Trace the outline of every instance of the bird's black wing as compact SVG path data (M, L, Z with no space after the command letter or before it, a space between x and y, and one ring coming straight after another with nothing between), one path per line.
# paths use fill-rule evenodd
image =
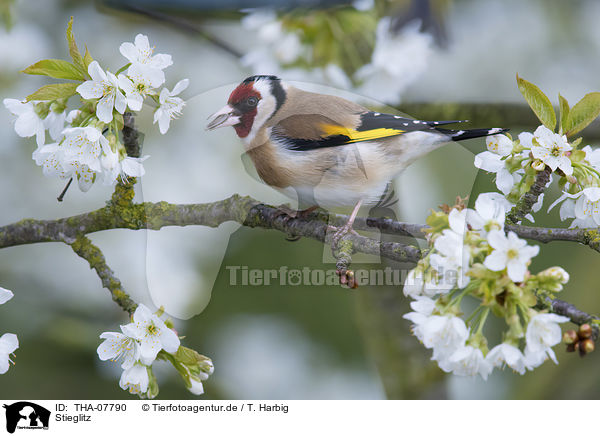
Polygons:
M357 126L344 126L334 122L329 118L318 115L295 115L281 122L272 129L272 139L284 144L289 150L304 151L329 147L333 147L396 136L415 131L430 131L434 133L446 133L447 131L438 131L437 127L442 125L458 123L463 121L421 121L390 114L369 111L360 114Z

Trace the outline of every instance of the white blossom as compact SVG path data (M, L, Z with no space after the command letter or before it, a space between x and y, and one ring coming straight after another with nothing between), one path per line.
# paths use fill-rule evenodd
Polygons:
M471 376L480 375L485 381L493 370L493 366L485 359L481 350L472 346L468 345L459 348L447 358L439 362L439 365L441 369L447 372L451 372L456 375L463 376Z
M123 174L130 177L140 177L145 174L145 170L142 163L150 156L147 155L140 158L126 157L121 161L122 171Z
M67 115L65 111L55 111L50 109L48 114L44 121L44 126L46 130L47 128L50 135L53 140L57 141L63 137L62 132L64 128Z
M422 270L415 268L408 273L403 285L403 291L405 296L409 296L414 299L422 296L432 297L439 294L445 294L449 292L451 288L442 281L435 283L435 279L425 280Z
M600 170L600 148L592 149L589 145L582 148L583 149L581 150L585 152L585 158L591 165L591 166L597 170Z
M531 318L526 331L526 351L527 363L532 366L537 366L544 360L546 355L552 359L556 363L558 363L554 352L551 348L561 342L562 334L559 323L570 321L570 318L554 314L545 313L538 314ZM541 357L544 357L540 362ZM538 365L534 364L538 362Z
M62 178L66 178L71 177L72 173L71 169L65 169L68 165L66 161L66 156L64 152L64 148L57 143L53 143L51 144L47 144L35 150L32 155L32 159L36 162L37 165L42 167L43 175L49 177L58 176Z
M17 117L14 127L16 133L21 137L29 138L35 135L38 147L44 146L45 140L45 133L44 120L41 119L35 110L34 102L23 102L15 99L5 98L2 102L8 110Z
M18 338L15 334L9 333L4 333L0 338L0 374L4 374L8 371L10 363L14 363L10 358L10 356L19 346Z
M463 320L455 316L449 315L432 315L419 325L421 335L423 344L427 348L433 349L433 360L442 361L450 356L461 347L465 345L465 342L469 335L468 330Z
M297 34L286 31L274 11L270 10L259 10L246 15L241 21L242 26L249 31L255 32L259 43L251 50L244 55L241 60L242 65L250 67L256 72L263 72L268 71L274 74L281 72L281 65L290 64L308 53L308 49L301 42Z
M167 54L154 54L154 47L151 47L147 36L139 33L135 38L134 43L126 42L122 43L119 49L122 55L130 61L131 65L126 74L135 81L137 80L149 83L153 87L160 87L165 81L165 76L162 70L171 65L172 61L171 56Z
M494 367L501 367L505 364L518 373L522 375L525 373L525 357L521 351L515 346L505 343L501 343L490 350L485 359Z
M124 390L128 390L132 394L143 394L148 391L149 383L148 367L138 362L137 362L132 366L124 370L121 376L119 383L120 387Z
M0 305L5 303L11 299L12 299L14 295L13 292L7 289L0 287Z
M478 195L475 205L475 210L467 209L466 220L472 229L479 230L484 237L491 230L504 230L505 212L504 206L490 196L485 194Z
M430 317L435 307L435 301L427 297L416 297L417 300L410 303L410 307L414 310L402 316L413 323L413 332L419 340L423 341L423 334L420 326L426 322Z
M97 347L97 353L100 359L104 361L109 360L115 361L122 360L121 368L128 369L133 367L136 361L138 361L140 357L140 348L138 342L134 339L127 336L121 333L115 332L105 332L100 335L100 338L105 340Z
M466 210L459 211L454 208L449 215L449 221L450 229L445 229L440 236L435 239L434 245L435 251L430 257L430 264L440 274L440 283L451 289L456 286L463 288L469 283L470 279L466 274L469 268L470 258L470 251L468 246L464 245L464 233L466 229Z
M86 166L91 170L97 172L102 172L102 163L100 159L103 153L107 154L111 152L110 146L107 139L103 136L101 131L94 127L89 126L85 127L76 127L66 128L63 132L65 136L61 146L65 154L65 162L69 164L73 164L76 171L79 166Z
M159 103L160 105L156 110L154 114L154 119L153 123L158 123L161 134L165 134L168 130L170 125L170 120L178 117L181 113L185 104L184 100L176 96L186 89L189 84L189 79L183 79L176 84L172 91L169 91L166 87L161 90L159 97Z
M88 70L91 80L85 81L75 89L85 99L99 99L96 108L96 114L99 120L105 123L111 122L113 118L113 109L116 109L119 113L123 114L127 105L127 100L120 90L117 77L113 74L109 72L104 72L96 60L89 64Z
M489 151L495 154L502 156L508 156L512 152L513 148L513 141L507 136L503 134L496 135L486 136L486 145Z
M161 85L155 85L149 81L150 80L139 71L139 68L134 68L133 65L130 69L129 77L122 74L118 75L118 82L120 87L125 93L128 107L134 111L140 111L142 108L143 102L146 96L155 94L154 88Z
M530 347L526 346L524 354L524 362L527 369L532 370L538 367L546 361L548 357L546 350L533 351ZM554 352L550 349L551 356L556 363L557 363Z
M570 228L578 227L583 228L600 226L600 188L596 187L588 187L574 194L565 192L549 207L548 211L552 210L557 204L563 202L561 206L560 213L561 220L575 218L571 224Z
M433 37L429 34L421 31L421 22L416 19L397 31L392 28L392 19L384 16L377 25L375 46L370 63L357 70L354 77L362 83L357 90L361 93L386 103L397 103L400 99L400 94L422 74L426 71L429 60L433 52Z
M533 134L526 132L519 133L519 141L523 147L530 148L533 157L542 161L554 171L558 168L562 170L567 175L571 175L573 171L572 165L567 153L572 150L572 146L568 144L566 136L555 133L549 129L542 125L537 128Z
M498 189L505 195L509 194L515 183L519 180L520 176L518 172L512 173L506 168L505 162L499 154L489 151L485 151L475 156L474 163L475 167L496 174L496 178L495 182Z
M515 282L523 282L530 259L538 254L539 250L539 246L528 246L526 241L521 239L513 232L509 232L507 237L503 231L493 230L488 233L487 238L489 244L494 249L492 253L486 257L484 264L487 268L493 271L501 271L506 269L509 277Z
M150 311L151 310L142 304L140 304L134 313L132 323L120 327L124 334L139 341L140 343L140 359L143 364L150 365L154 361L159 351L162 349L169 353L175 353L180 345L180 341L177 335L173 330L169 329L161 319Z

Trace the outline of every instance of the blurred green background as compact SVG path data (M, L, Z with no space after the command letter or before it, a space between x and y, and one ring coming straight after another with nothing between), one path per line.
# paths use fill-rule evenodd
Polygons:
M90 236L103 250L108 262L137 301L167 307L187 345L214 359L215 373L205 384L205 399L367 399L398 398L591 399L600 397L600 376L594 371L600 358L596 352L582 359L557 347L558 367L550 362L524 376L496 370L487 382L445 375L429 363L430 355L409 332L409 323L401 318L410 309L399 288L378 286L349 290L334 286L231 286L228 266L268 269L335 268L328 250L313 240L286 241L283 234L228 224L217 229L181 228L150 232L110 231ZM148 35L157 52L173 54L174 65L166 70L168 88L185 76L191 79L184 116L174 121L168 135L160 136L149 112L137 120L144 137L147 173L138 187L138 198L148 201L203 202L221 199L238 192L276 205L288 201L258 181L244 166L241 146L233 131L204 132L204 119L223 105L235 84L251 73L235 57L196 34L163 21L114 10L101 3L53 0L37 1L21 0L12 5L13 29L0 29L0 86L3 97L22 98L44 83L42 78L20 75L18 71L41 58L67 58L64 30L71 14L75 18L74 31L80 47L85 43L101 65L114 71L123 63L117 48L140 32ZM536 128L535 120L525 111L515 84L515 72L538 85L556 102L558 91L573 103L588 92L599 90L600 4L594 1L455 0L431 3L443 21L446 42L436 46L425 71L408 87L397 109L421 119L471 119L473 127L507 126L513 134ZM13 290L16 298L0 308L0 332L15 332L21 341L14 366L0 380L2 398L73 399L133 399L118 387L119 366L97 360L98 334L116 330L128 320L111 300L92 271L63 244L40 244L0 250L0 286ZM35 143L15 136L12 115L0 109L1 225L25 218L56 218L101 207L112 191L98 184L85 194L71 188L62 204L55 199L64 186L61 180L45 178L30 157ZM472 156L486 147L480 139L452 145L434 152L405 171L394 184L400 201L391 212L404 221L423 222L430 210L457 197L495 190L490 175L476 173ZM600 256L586 247L556 241L543 247L530 268L535 272L558 263L572 275L561 297L592 313L600 312L599 280ZM239 15L217 11L206 12L201 3L177 3L177 15L243 53L257 41L240 25ZM192 398L169 365L155 364L161 399ZM560 226L557 210L544 212L559 193L555 185L548 190L544 208L536 217L537 225ZM294 84L363 101L360 96L308 80ZM357 258L353 268L400 267L377 259ZM598 137L596 124L583 133L586 141L594 145ZM153 2L167 13L173 12L168 1ZM398 8L407 7L409 2L398 1Z

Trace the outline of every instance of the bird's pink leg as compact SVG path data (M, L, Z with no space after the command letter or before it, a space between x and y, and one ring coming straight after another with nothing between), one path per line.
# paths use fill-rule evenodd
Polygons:
M358 201L358 202L354 208L347 222L342 226L337 228L333 226L330 226L331 229L336 231L335 232L332 238L332 246L337 248L338 243L343 236L349 233L357 234L352 227L362 203L362 199Z

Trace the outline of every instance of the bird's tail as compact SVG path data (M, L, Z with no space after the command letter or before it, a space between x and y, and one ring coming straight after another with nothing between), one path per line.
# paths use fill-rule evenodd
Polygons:
M475 138L498 134L502 133L508 130L508 129L499 128L483 129L457 130L438 128L435 129L439 132L448 135L452 141L458 141Z

